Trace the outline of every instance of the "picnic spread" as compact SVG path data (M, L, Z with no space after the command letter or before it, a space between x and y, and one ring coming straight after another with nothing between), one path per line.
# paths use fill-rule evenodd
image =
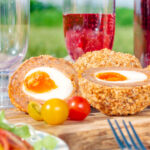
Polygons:
M6 117L10 123L16 124L14 123L22 122L28 125L29 124L37 130L45 132L59 137L65 141L69 146L70 149L90 150L91 149L114 149L119 147L114 141L112 133L108 124L107 119L116 119L120 122L124 119L132 122L141 138L142 139L147 138L148 130L141 131L141 127L146 123L149 124L149 119L145 119L149 112L148 106L150 105L150 86L149 82L150 75L149 66L143 69L138 59L131 55L122 53L107 49L102 49L104 50L89 52L82 56L74 63L72 63L62 58L55 58L51 56L46 56L44 55L31 58L20 65L10 78L9 86L8 90L10 99L12 103L16 108L6 109L5 111ZM145 146L148 146L148 143L144 143ZM93 107L90 111L90 105ZM110 61L107 60L111 57Z
M64 0L63 20L65 41L67 50L69 55L64 58L58 58L59 54L54 56L49 54L45 55L41 53L40 55L24 60L28 45L28 38L30 11L30 0L24 1L12 1L12 4L8 1L0 3L0 27L0 117L0 150L105 150L130 149L143 150L150 149L150 56L149 15L150 1L138 0L134 0L134 55L113 50L113 44L115 32L115 0L96 0L92 1L86 0L82 1Z

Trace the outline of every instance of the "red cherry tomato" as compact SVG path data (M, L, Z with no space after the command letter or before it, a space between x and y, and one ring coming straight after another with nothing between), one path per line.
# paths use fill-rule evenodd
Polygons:
M3 149L1 150L33 150L33 147L28 143L27 142L16 135L6 130L0 128L0 143Z
M80 121L85 119L88 115L90 112L90 105L87 100L83 98L78 96L76 96L72 97L72 98L68 100L69 110L69 118L72 120L76 120Z

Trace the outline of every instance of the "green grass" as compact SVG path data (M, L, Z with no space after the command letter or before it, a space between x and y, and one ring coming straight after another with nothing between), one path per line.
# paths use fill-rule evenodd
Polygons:
M58 57L63 57L67 55L67 51L66 51L63 33L63 28L61 27L50 27L52 28L46 27L39 27L31 26L30 32L30 36L29 47L26 58L28 58L32 56L37 56L43 54L47 54L52 55ZM115 40L114 44L114 48L112 48L116 51L119 51L127 53L133 53L133 34L132 27L123 27L117 26L116 29Z
M123 27L119 26L116 26L115 38L114 43L113 49L116 51L120 51L121 52L133 54L133 27L131 26L121 26Z
M37 56L43 54L49 54L58 57L63 57L67 55L67 54L64 41L63 33L63 29L60 27L54 28L56 27L51 28L45 27L33 27L33 25L30 29L30 36L29 47L26 58L28 58L32 56Z

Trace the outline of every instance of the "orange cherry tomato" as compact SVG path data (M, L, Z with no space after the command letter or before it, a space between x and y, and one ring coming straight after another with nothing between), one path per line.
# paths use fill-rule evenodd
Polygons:
M42 107L42 112L41 110L42 116L45 122L51 125L56 125L61 124L66 120L67 120L69 112L68 104L63 100L59 99L51 99L47 101L46 101L44 105Z
M72 120L76 120L80 121L85 119L88 115L90 112L90 105L87 100L81 97L77 96L75 96L68 100L69 110L69 118Z

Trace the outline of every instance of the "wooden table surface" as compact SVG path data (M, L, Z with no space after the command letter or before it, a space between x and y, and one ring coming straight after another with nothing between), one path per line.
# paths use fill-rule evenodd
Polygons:
M85 120L81 122L67 120L63 125L53 126L48 125L42 121L36 121L29 117L28 115L13 108L5 111L6 117L11 123L16 123L23 122L32 125L35 129L43 131L57 136L63 139L69 146L70 150L114 150L119 149L111 130L107 122L108 118L112 120L117 119L119 122L124 131L125 131L123 127L122 122L123 118L126 121L131 121L144 144L147 148L148 149L150 149L150 109L146 109L142 112L134 116L122 117L110 117L106 116L99 112L94 112L89 115Z

